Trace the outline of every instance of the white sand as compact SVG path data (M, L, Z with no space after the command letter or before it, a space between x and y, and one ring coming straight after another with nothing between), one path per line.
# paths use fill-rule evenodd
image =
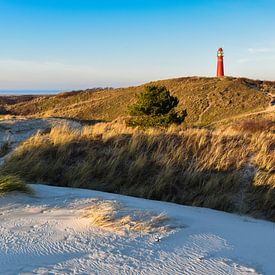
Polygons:
M30 197L23 195L10 195L0 198L0 260L1 274L275 274L275 228L273 223L202 208L187 207L169 203L153 201L87 190L68 188L62 188L39 185L32 185L36 192L36 197ZM94 203L95 198L115 200L127 207L129 211L136 209L152 211L156 213L165 212L171 219L171 223L185 226L176 228L174 232L161 236L160 242L156 242L156 236L137 233L123 236L91 226L89 220L83 217L84 209Z

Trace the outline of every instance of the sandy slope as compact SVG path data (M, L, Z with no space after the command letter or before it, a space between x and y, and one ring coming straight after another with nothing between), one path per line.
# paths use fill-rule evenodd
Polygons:
M18 143L28 138L34 134L39 130L43 130L57 126L61 126L65 124L69 124L72 127L76 128L81 127L80 123L70 120L59 118L44 118L38 119L18 118L12 119L0 119L0 142L9 134L14 145L18 145Z
M57 126L61 126L67 123L70 127L77 128L82 127L80 123L70 120L59 118L49 118L37 119L17 118L12 119L0 119L0 147L5 141L9 140L13 149L17 147L19 143L25 140L33 135L39 131L43 131L50 128ZM0 165L3 160L0 156Z
M187 207L169 203L153 201L87 190L33 185L37 196L11 195L0 198L0 260L1 274L129 274L263 274L275 274L275 269L275 229L273 223L253 219L207 209ZM155 213L165 212L172 219L168 222L178 226L175 230L162 236L160 242L156 242L156 236L137 233L123 236L91 226L89 220L83 216L85 208L93 203L94 198L113 200L121 202L131 211L136 209L153 211Z

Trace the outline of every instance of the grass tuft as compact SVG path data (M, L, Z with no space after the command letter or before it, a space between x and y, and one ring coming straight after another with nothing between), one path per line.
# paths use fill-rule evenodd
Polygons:
M122 235L135 233L148 234L156 234L161 235L171 231L172 227L168 224L169 218L164 214L154 214L148 211L134 210L130 210L125 208L119 203L115 201L103 201L97 200L92 206L86 209L85 213L85 217L89 218L92 226L98 227L113 233L123 234Z
M5 141L1 146L0 144L0 157L3 157L9 153L11 149L11 145L9 141Z
M33 192L31 188L22 180L19 177L15 176L0 176L0 195L1 195L12 192L18 192L30 194L33 194Z

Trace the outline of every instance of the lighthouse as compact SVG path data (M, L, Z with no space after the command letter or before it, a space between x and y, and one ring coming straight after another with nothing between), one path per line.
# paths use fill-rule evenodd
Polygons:
M217 77L223 77L224 75L224 71L223 58L224 54L223 53L223 49L221 48L219 48L217 54L218 59L217 66Z

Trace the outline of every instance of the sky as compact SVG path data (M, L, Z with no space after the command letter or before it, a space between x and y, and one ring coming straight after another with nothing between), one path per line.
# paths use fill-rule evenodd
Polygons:
M158 79L195 75L202 76L215 76L216 68L216 50L223 46L225 55L225 75L247 77L259 79L275 80L275 0L135 0L0 0L0 90L7 89L55 89L59 90L82 89L94 87L114 87L134 85Z

